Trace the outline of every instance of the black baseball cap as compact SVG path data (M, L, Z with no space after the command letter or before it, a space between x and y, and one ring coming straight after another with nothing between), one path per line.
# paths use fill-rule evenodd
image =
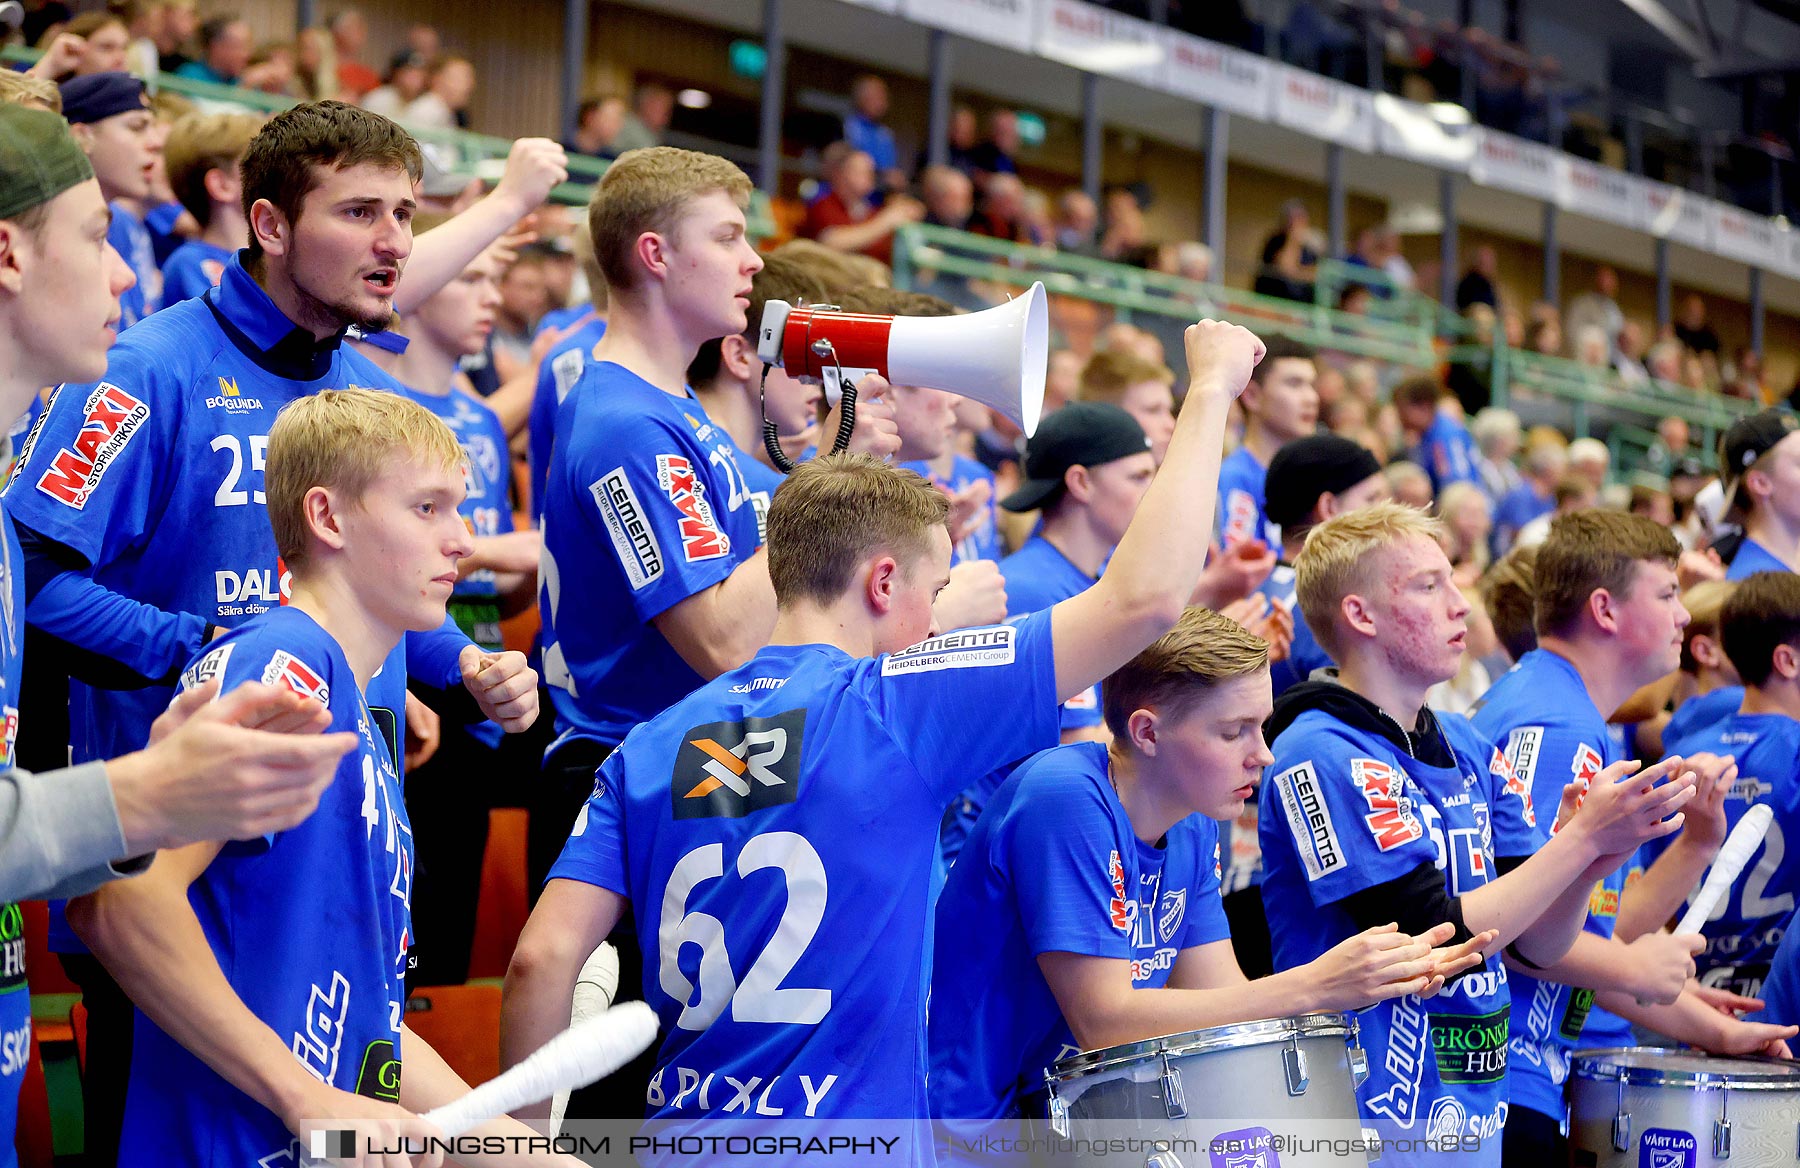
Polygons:
M1737 488L1745 472L1760 458L1790 434L1800 428L1800 419L1786 411L1770 409L1740 418L1727 429L1721 441L1720 469L1726 492L1726 515L1738 508Z
M1039 509L1055 501L1065 489L1064 477L1068 469L1075 466L1093 467L1150 450L1150 443L1138 421L1115 404L1077 401L1064 406L1045 417L1027 444L1024 466L1026 482L999 503L1002 508L1019 513Z
M1373 454L1360 444L1336 434L1322 434L1298 438L1283 445L1271 459L1266 475L1264 512L1270 522L1287 529L1303 525L1323 494L1339 494L1381 472L1381 467Z

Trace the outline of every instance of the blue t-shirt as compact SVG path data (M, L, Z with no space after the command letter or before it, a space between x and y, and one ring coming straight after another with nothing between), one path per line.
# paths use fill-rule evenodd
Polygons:
M1713 727L1736 712L1741 707L1744 697L1744 688L1740 686L1724 686L1690 698L1675 709L1663 731L1664 755L1677 753L1669 748L1669 744Z
M1223 458L1219 475L1217 514L1215 520L1215 542L1219 547L1227 549L1249 540L1259 540L1271 548L1280 548L1280 529L1268 521L1264 510L1267 469L1244 445Z
M542 316L533 332L534 338L552 329L564 329L593 312L592 304L582 303L564 307L551 309Z
M510 493L512 467L505 431L497 415L485 403L458 389L438 394L407 388L406 395L432 411L455 435L467 460L465 468L465 500L458 509L477 538L507 534L514 530ZM490 599L497 595L494 571L481 568L458 582L451 600L451 612L455 613L457 600ZM465 627L472 639L492 650L499 645L498 628L479 634Z
M871 120L859 112L853 111L843 119L844 139L856 150L871 155L877 174L897 168L897 154L894 137L891 129L879 122Z
M1785 932L1770 965L1769 973L1763 984L1761 996L1765 1003L1764 1010L1746 1016L1746 1020L1781 1025L1800 1025L1800 930L1789 929Z
M1340 902L1358 892L1403 877L1425 863L1442 870L1450 896L1463 896L1496 878L1495 856L1530 855L1543 841L1528 795L1502 759L1460 716L1436 715L1452 767L1434 766L1411 756L1385 735L1348 723L1322 708L1301 712L1273 743L1274 760L1259 791L1259 831L1265 868L1262 892L1278 971L1305 965L1360 930ZM1370 1075L1358 1093L1361 1115L1387 1140L1446 1140L1473 1135L1481 1139L1481 1153L1384 1149L1382 1164L1498 1165L1507 1104L1508 971L1497 954L1428 1001L1409 995L1377 1004L1359 1015Z
M1086 590L1096 583L1040 534L1035 534L1017 551L1000 562L999 568L1007 584L1008 623L1047 609ZM940 832L940 859L945 868L954 864L984 807L1020 758L1012 758L964 788L946 810ZM1101 725L1103 718L1099 685L1095 684L1059 707L1059 724L1062 729L1079 729Z
M1280 604L1289 610L1293 619L1293 637L1287 658L1271 666L1272 693L1278 697L1287 689L1309 678L1314 671L1334 665L1334 661L1318 642L1307 623L1298 603L1296 573L1289 564L1279 563L1256 591L1269 599L1271 604Z
M968 776L1056 744L1052 618L1042 613L1014 625L959 630L876 659L856 659L827 644L770 646L634 730L600 768L595 789L550 876L597 885L629 898L643 949L645 998L660 1015L665 1034L647 1096L651 1119L708 1121L753 1113L727 1081L761 1080L755 1114L813 1119L875 1118L921 1120L927 1115L925 1003L929 973L928 896L939 814ZM930 1164L932 1151L921 1141L902 1162ZM927 1140L924 1123L912 1123L911 1134Z
M591 362L558 412L555 441L546 485L540 601L545 682L551 687L558 731L616 745L628 732L700 686L702 680L650 622L672 606L724 580L759 547L761 522L734 443L724 430L710 422L694 398L668 395L618 364Z
M1440 411L1423 434L1419 443L1412 453L1415 461L1426 469L1432 481L1434 494L1441 493L1444 488L1453 482L1469 482L1481 485L1477 459L1478 449L1467 427L1448 413Z
M123 202L114 200L110 205L112 216L107 235L109 244L119 253L136 276L136 284L120 295L121 315L119 326L121 333L161 307L163 278L156 261L152 236L144 221Z
M530 513L534 522L541 519L544 508L544 486L549 466L558 410L579 379L584 368L591 358L593 348L605 333L606 322L597 316L554 345L545 355L539 367L538 378L528 416L527 454L530 479Z
M0 1132L10 1133L16 1129L19 1093L29 1064L31 1043L30 1001L26 972L27 957L21 909L16 904L0 903ZM13 745L17 734L19 690L21 673L25 581L20 543L4 506L0 504L0 708L0 773L13 768ZM0 1168L15 1168L17 1161L12 1138L0 1139Z
M162 298L165 306L200 296L217 285L234 252L197 239L183 242L162 266Z
M1702 926L1708 947L1695 959L1702 983L1757 997L1770 965L1793 916L1798 869L1785 841L1789 835L1800 841L1800 722L1782 715L1733 713L1684 737L1665 740L1665 754L1681 756L1704 752L1735 757L1739 775L1725 802L1728 830L1734 827L1753 803L1770 803L1775 811L1768 832L1728 894ZM1671 836L1645 846L1645 856L1650 859L1667 849Z
M1622 749L1570 661L1546 649L1531 650L1491 687L1472 716L1475 728L1498 747L1546 816L1553 818L1567 783L1586 784L1622 756ZM1512 1105L1526 1107L1561 1121L1567 1112L1562 1093L1572 1050L1631 1044L1629 1024L1594 1005L1594 992L1513 972L1514 997L1521 1007L1515 1014L1508 1079ZM1591 895L1585 930L1603 937L1612 937L1620 898L1630 874L1629 864L1598 882Z
M979 480L986 480L990 488L989 498L976 525L967 536L953 547L952 565L979 559L1000 560L1003 552L996 519L995 477L992 471L979 462L959 454L954 456L953 467L947 479L936 475L928 462L923 460L899 463L900 468L910 470L954 494L960 493Z
M1531 482L1524 482L1505 494L1495 505L1493 516L1493 534L1491 540L1491 549L1496 556L1504 554L1512 545L1521 529L1534 520L1555 510L1555 495L1540 495Z
M408 959L414 846L398 773L339 644L309 614L283 606L218 639L183 672L184 687L219 676L223 693L251 680L286 687L329 707L332 731L354 731L360 745L345 756L315 812L294 829L249 841L228 843L190 888L189 899L226 979L247 1007L276 1033L315 1077L344 1091L397 1103L399 1094L404 977ZM131 1073L120 1149L122 1162L196 1165L277 1163L293 1142L280 1117L256 1104L139 1013L135 1022Z
M1219 893L1218 824L1196 813L1176 823L1158 846L1139 840L1108 776L1107 747L1098 743L1079 743L1040 753L1017 767L990 802L938 901L932 985L931 1092L933 1115L949 1119L990 1119L1017 1115L1020 1096L1043 1088L1045 1067L1079 1049L1036 959L1041 953L1062 952L1131 961L1133 988L1165 986L1182 951L1230 938Z
M1756 540L1745 537L1727 570L1727 580L1733 582L1742 580L1755 573L1767 571L1790 571L1787 565Z

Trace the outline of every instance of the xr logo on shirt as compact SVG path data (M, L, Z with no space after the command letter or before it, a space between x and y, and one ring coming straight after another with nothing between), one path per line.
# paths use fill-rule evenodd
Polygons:
M672 814L675 819L736 818L797 800L799 770L806 712L803 707L766 718L747 718L740 722L717 722L694 727L684 735L671 779Z

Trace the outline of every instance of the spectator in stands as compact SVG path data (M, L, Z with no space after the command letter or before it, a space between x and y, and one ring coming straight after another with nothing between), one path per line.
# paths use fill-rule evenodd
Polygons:
M348 8L337 13L330 22L329 27L332 35L337 63L338 96L344 100L355 102L380 85L381 79L374 69L361 60L367 44L367 22L359 10Z
M1493 517L1492 552L1497 559L1510 551L1523 529L1534 521L1553 512L1557 504L1556 487L1567 471L1567 457L1563 447L1555 443L1537 442L1529 447L1524 456L1520 483L1497 502Z
M1663 487L1649 483L1640 482L1632 484L1628 510L1633 514L1638 514L1650 519L1662 527L1672 529L1675 524L1674 504L1670 492Z
M1374 292L1368 284L1352 283L1344 286L1340 291L1337 301L1337 311L1352 316L1367 316L1374 299Z
M1582 327L1574 333L1573 357L1580 364L1594 370L1610 369L1610 345L1606 334L1600 326L1590 324Z
M1597 328L1605 341L1606 351L1602 363L1610 363L1615 353L1618 339L1625 322L1623 314L1617 302L1618 280L1616 271L1609 265L1602 264L1595 270L1593 288L1577 296L1567 307L1565 326L1570 334L1580 339L1583 329L1590 327Z
M1628 388L1644 384L1650 376L1645 363L1645 330L1637 321L1626 319L1623 324L1618 335L1613 360L1613 367Z
M1676 384L1681 382L1683 356L1686 350L1679 340L1663 340L1651 347L1645 355L1645 365L1649 377L1658 381Z
M435 59L431 65L426 91L408 105L400 120L416 126L450 130L468 127L467 107L475 91L476 75L473 64L462 56L446 55Z
M102 191L114 210L108 239L137 275L137 284L121 295L121 328L127 328L161 306L161 275L155 261L151 229L125 199L147 206L153 193L153 174L165 137L150 110L142 81L120 71L72 79L61 86L64 113L78 142L89 157ZM179 211L159 217L159 223L172 224Z
M359 104L371 111L396 120L403 117L408 106L425 93L430 67L427 59L413 55L407 55L397 59L392 65L386 80L361 98Z
M1499 301L1495 282L1498 276L1498 263L1496 250L1491 245L1482 245L1475 248L1471 257L1471 266L1458 283L1455 294L1455 306L1458 312L1466 312L1472 304L1482 304L1498 310Z
M307 100L328 100L337 98L337 75L335 48L328 29L313 27L300 30L296 38L296 78L303 97Z
M1403 459L1388 464L1383 470L1393 501L1420 510L1429 510L1433 504L1434 498L1431 480L1424 468L1413 462Z
M1559 317L1552 311L1547 312L1535 311L1525 331L1525 351L1545 356L1562 357L1564 335Z
M615 150L621 154L630 150L660 145L672 118L675 103L673 91L659 82L651 81L639 85L634 91L631 112L627 114L623 126L614 141Z
M1690 428L1685 418L1671 415L1660 420L1657 426L1657 438L1646 451L1644 468L1654 474L1665 477L1671 477L1675 466L1692 455Z
M1157 250L1156 270L1197 282L1208 283L1214 279L1215 254L1205 243L1190 240L1164 245Z
M1446 404L1446 397L1435 378L1423 376L1409 379L1394 389L1393 400L1405 438L1409 459L1425 468L1430 476L1434 494L1440 493L1452 482L1480 483L1476 446L1467 426L1458 415L1455 408Z
M920 196L925 209L923 223L958 230L968 229L974 209L974 192L972 182L964 172L947 165L930 165L922 172L919 184Z
M1100 258L1141 267L1147 267L1154 251L1148 240L1142 205L1132 188L1120 186L1108 190L1105 202L1105 227L1098 248Z
M404 46L395 53L395 57L416 55L428 61L437 58L442 52L441 36L435 26L424 22L414 22L408 27Z
M877 186L873 159L843 141L827 147L822 162L822 176L831 188L808 208L798 234L835 249L867 255L884 264L891 264L893 232L902 224L916 222L924 217L924 206L906 195L895 195L877 210L869 201Z
M1455 482L1446 486L1437 499L1436 510L1450 538L1445 550L1460 583L1472 586L1487 566L1490 556L1489 541L1493 526L1491 502L1479 485L1471 482Z
M1379 223L1364 230L1359 237L1357 250L1348 257L1346 262L1378 271L1403 290L1412 290L1416 277L1401 251L1399 233L1387 223ZM1369 285L1377 297L1385 299L1392 295L1392 290L1385 281Z
M988 119L988 137L971 151L970 162L975 171L973 177L978 187L985 188L987 179L994 174L1017 174L1016 157L1022 142L1016 111L1006 108L1000 108L991 112Z
M1161 464L1174 430L1175 421L1172 371L1166 366L1124 349L1110 349L1097 352L1081 370L1079 400L1104 402L1118 406L1137 421L1148 440L1156 466Z
M294 45L284 42L273 42L259 47L251 54L248 64L240 76L239 83L245 88L272 95L296 98L301 96L297 88Z
M906 185L905 173L899 168L894 135L884 121L889 111L889 94L885 80L876 74L862 74L853 81L851 92L852 109L843 122L843 139L873 159L881 186L888 191L904 190Z
M105 72L127 71L131 37L126 20L108 11L85 12L68 23L65 34L80 38L83 43L81 57L72 72L76 77Z
M1725 383L1723 392L1728 396L1750 401L1761 405L1769 400L1768 390L1763 377L1762 355L1757 351L1747 346L1741 346L1735 351L1732 369L1732 375Z
M1223 460L1219 480L1216 543L1226 551L1240 544L1257 543L1272 549L1281 547L1281 534L1268 518L1264 507L1267 469L1277 451L1289 442L1316 432L1319 408L1316 386L1317 367L1312 350L1284 337L1269 338L1265 352L1238 401L1247 421L1243 443Z
M966 105L956 105L952 109L947 132L946 155L947 164L963 172L973 181L978 177L976 162L976 151L979 145L979 122L975 111ZM925 156L921 154L921 167Z
M1281 206L1281 226L1265 241L1261 251L1261 267L1254 284L1254 290L1260 294L1305 302L1312 301L1318 255L1310 222L1310 212L1303 201L1294 198Z
M163 265L165 305L201 295L217 284L233 254L249 244L249 229L243 206L239 168L243 156L264 121L260 115L245 113L189 114L172 125L164 151L170 185L183 206L201 228L200 237L183 242Z
M1523 442L1523 432L1519 417L1512 411L1496 407L1489 407L1477 413L1470 422L1470 431L1477 445L1476 464L1479 482L1491 502L1496 504L1524 482L1514 462Z
M201 59L184 64L177 72L177 76L228 86L237 85L250 60L254 45L252 32L247 22L235 16L225 15L209 19L200 27Z
M1016 174L999 173L989 177L984 187L977 212L966 228L972 233L1011 242L1029 242L1025 229L1026 191L1022 182Z
M1587 437L1570 442L1567 453L1569 470L1587 479L1597 495L1606 486L1611 464L1611 456L1608 447L1598 439Z
M151 0L113 0L108 9L126 22L129 39L123 69L139 77L150 78L159 71L159 54L157 46L157 32L162 20L162 8Z
M1680 385L1697 392L1709 392L1720 389L1716 357L1714 353L1699 353L1684 349L1681 358Z
M628 110L624 101L618 97L588 98L578 108L575 132L564 144L568 153L585 155L611 161L618 153L615 143L623 127Z
M193 58L186 54L198 29L198 18L195 0L161 0L158 6L160 17L154 34L158 53L158 64L161 71L175 73Z
M1047 367L1042 415L1046 416L1079 397L1081 375L1086 363L1078 353L1066 348L1057 348L1050 352Z
M1086 191L1079 188L1070 188L1057 200L1054 242L1059 250L1076 255L1097 256L1099 244L1097 234L1099 223L1099 210L1094 200Z
M1726 519L1739 519L1745 537L1730 562L1727 578L1737 582L1759 571L1800 570L1800 426L1794 415L1782 411L1768 410L1735 420L1721 440L1721 472L1726 488Z
M1691 293L1683 299L1674 327L1675 337L1689 350L1697 354L1711 353L1716 357L1721 351L1721 344L1718 336L1708 321L1705 301L1700 295Z

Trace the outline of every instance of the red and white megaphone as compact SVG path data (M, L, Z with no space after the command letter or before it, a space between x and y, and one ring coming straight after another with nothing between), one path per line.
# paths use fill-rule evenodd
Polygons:
M843 312L827 305L795 306L777 299L766 302L759 330L758 355L765 364L778 365L794 378L822 382L832 403L865 374L874 372L894 384L935 388L967 397L1000 411L1031 436L1041 415L1047 368L1049 331L1046 293L1042 283L1035 283L1023 296L995 308L959 316L924 318Z

